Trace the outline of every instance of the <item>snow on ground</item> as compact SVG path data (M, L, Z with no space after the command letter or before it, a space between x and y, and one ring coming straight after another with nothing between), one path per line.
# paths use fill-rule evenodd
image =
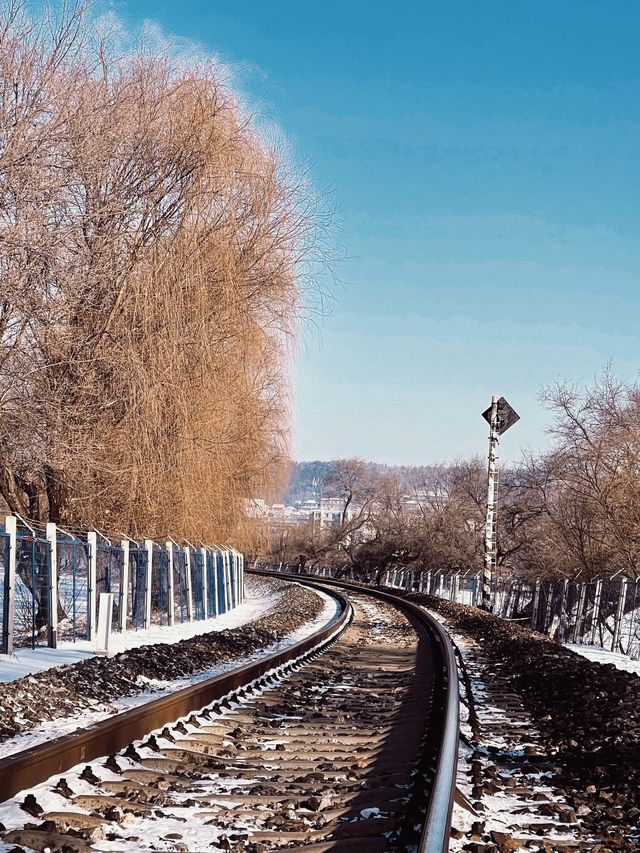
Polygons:
M640 660L633 660L627 656L620 653L615 653L597 646L582 644L566 644L566 648L590 660L604 664L613 664L617 669L626 671L640 676Z
M264 590L247 579L245 599L243 603L226 613L211 619L180 623L170 626L152 625L149 629L131 630L124 632L112 632L110 642L110 656L137 647L159 643L172 644L201 634L236 628L264 616L274 608L281 596L281 590L274 590L265 595ZM35 649L16 649L13 655L0 655L0 682L9 682L37 672L57 666L71 664L93 656L95 652L93 642L86 640L59 642L57 650L39 646Z
M143 693L114 700L109 706L97 702L95 711L84 709L78 716L61 718L45 722L23 734L18 735L0 744L0 758L26 750L53 738L66 735L78 729L170 694L248 663L270 655L306 638L320 628L336 619L339 613L337 600L320 590L312 590L324 600L324 605L317 617L283 639L250 655L212 667L189 677L168 681L146 679L148 690ZM259 608L257 599L246 600L247 605L253 602L253 615L236 624L228 624L214 630L221 630L225 627L237 627L242 624L265 615L268 609ZM266 596L261 600L272 603L280 598L280 591ZM227 616L234 616L243 605L216 620L218 624ZM199 622L200 629L209 623ZM202 629L193 634L205 633Z

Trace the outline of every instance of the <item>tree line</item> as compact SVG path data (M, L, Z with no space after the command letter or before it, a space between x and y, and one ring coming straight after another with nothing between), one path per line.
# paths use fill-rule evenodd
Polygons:
M151 47L141 38L125 45L81 3L32 19L26 3L10 0L0 12L0 493L9 510L33 519L154 537L176 535L212 542L227 540L244 520L244 498L284 476L287 446L289 344L299 315L301 287L307 282L323 228L319 202L304 178L282 158L279 147L244 110L224 69L216 62Z
M543 453L525 453L519 463L501 468L497 560L501 572L528 578L594 578L623 574L629 577L640 577L640 387L619 380L608 370L585 391L559 382L541 395L553 414L551 449ZM270 546L271 558L280 562L312 561L370 571L399 566L420 570L479 571L482 564L482 538L486 507L486 460L478 457L447 464L379 473L362 459L335 460L324 481L324 497L333 497L343 516L337 526L308 525L275 530Z

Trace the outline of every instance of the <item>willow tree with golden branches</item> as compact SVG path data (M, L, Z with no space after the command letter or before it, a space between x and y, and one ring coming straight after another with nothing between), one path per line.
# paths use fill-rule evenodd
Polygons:
M310 191L251 124L216 63L186 60L142 46L121 52L87 37L89 16L78 6L57 20L31 22L18 2L4 9L0 30L0 490L10 509L32 518L153 536L177 535L213 542L230 537L243 517L245 499L276 478L286 458L289 343L300 311L300 284L319 233L318 205Z

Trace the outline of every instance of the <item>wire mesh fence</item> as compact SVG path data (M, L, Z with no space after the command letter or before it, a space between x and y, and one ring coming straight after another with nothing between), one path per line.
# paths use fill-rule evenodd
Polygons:
M576 579L532 580L494 574L492 588L492 613L546 634L560 643L597 646L609 651L623 654L634 660L640 660L640 579L618 575L608 578L585 580ZM478 606L481 602L482 592L481 574L467 571L423 571L394 568L381 572L376 570L356 571L350 566L335 567L318 564L306 564L303 573L322 577L376 583L398 589L425 593L463 604ZM269 564L269 568L294 573L302 571L299 564Z
M96 531L70 533L50 523L44 527L10 516L0 523L0 653L6 654L19 647L56 646L58 641L95 640L99 599L102 593L113 593L110 629L115 631L140 630L215 617L243 601L244 561L242 555L230 548L218 549L178 545L174 543L136 542L129 539L113 541ZM225 559L232 570L224 573Z
M124 550L121 545L110 544L108 540L98 540L96 546L96 592L98 596L103 593L113 593L114 597L111 626L112 630L117 630L120 623L122 603L121 594L123 580L124 558Z

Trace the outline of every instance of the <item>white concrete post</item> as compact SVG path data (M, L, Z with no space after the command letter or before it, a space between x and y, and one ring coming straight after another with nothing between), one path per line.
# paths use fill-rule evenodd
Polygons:
M474 606L480 606L481 602L482 590L482 578L481 574L477 574L474 578Z
M451 588L451 599L453 603L457 602L458 592L459 577L459 573L455 573L452 579Z
M166 545L166 549L168 557L168 582L167 586L168 590L168 625L173 627L175 619L174 575L173 554L173 542L167 540Z
M241 605L244 601L245 596L244 589L244 554L240 554L240 572L239 595L239 602Z
M203 608L204 620L208 619L208 593L207 560L207 550L205 547L201 547L201 553L203 569L202 573L203 583L202 581L203 599Z
M544 623L544 627L543 629L545 633L552 627L553 619L552 621L553 603L553 584L551 581L548 585L548 591L546 607L545 612Z
M97 621L95 644L97 654L109 654L110 640L112 620L113 602L114 597L112 593L101 593L99 601L99 611Z
M226 548L222 548L220 552L222 563L222 597L224 612L228 612L227 585L227 556Z
M49 619L47 631L48 639L48 647L53 648L57 648L58 600L57 557L57 529L54 523L50 522L46 524L46 538L49 544L50 568L48 594L48 603Z
M87 594L87 639L91 641L95 637L97 614L97 592L96 588L97 582L97 559L98 555L97 534L95 531L87 532L87 541L89 548L88 581Z
M596 584L592 614L592 619L590 637L590 644L595 646L600 607L602 584L602 580L598 580Z
M190 547L184 545L185 563L185 570L186 598L187 618L189 622L193 622L193 609L192 586L191 559Z
M534 629L536 628L538 620L538 609L539 605L541 582L538 578L535 583L534 594L532 605L531 628Z
M568 586L568 579L564 579L562 583L562 592L560 604L559 629L558 636L559 641L563 643L565 642L565 635L567 624L567 608Z
M228 545L224 552L224 577L225 611L227 612L232 609L231 581L232 563L232 552Z
M5 532L8 538L8 559L5 568L5 575L3 605L3 646L6 654L10 656L13 652L14 634L14 610L17 543L17 519L13 516L6 516L5 521Z
M146 563L145 582L144 617L143 622L144 628L150 628L151 622L152 579L153 557L153 548L154 544L152 540L147 539L143 541L147 559Z
M238 553L234 548L231 553L232 565L232 578L233 582L230 587L232 604L232 607L236 607L238 602L237 600L238 594L237 592L238 588Z
M624 615L628 581L626 577L622 577L620 583L619 599L615 618L614 629L612 644L612 651L617 652L620 645L620 638L622 622Z
M572 639L573 643L578 643L581 635L580 630L584 608L586 593L586 583L580 583L580 592L577 607L575 622L572 635Z
M121 547L123 555L122 573L120 582L119 597L119 630L123 632L127 630L128 591L129 581L129 540L121 540Z
M214 617L220 615L219 601L218 597L219 593L217 563L217 551L213 550L211 552L211 556L213 568L213 585L214 592L213 596L214 602Z

